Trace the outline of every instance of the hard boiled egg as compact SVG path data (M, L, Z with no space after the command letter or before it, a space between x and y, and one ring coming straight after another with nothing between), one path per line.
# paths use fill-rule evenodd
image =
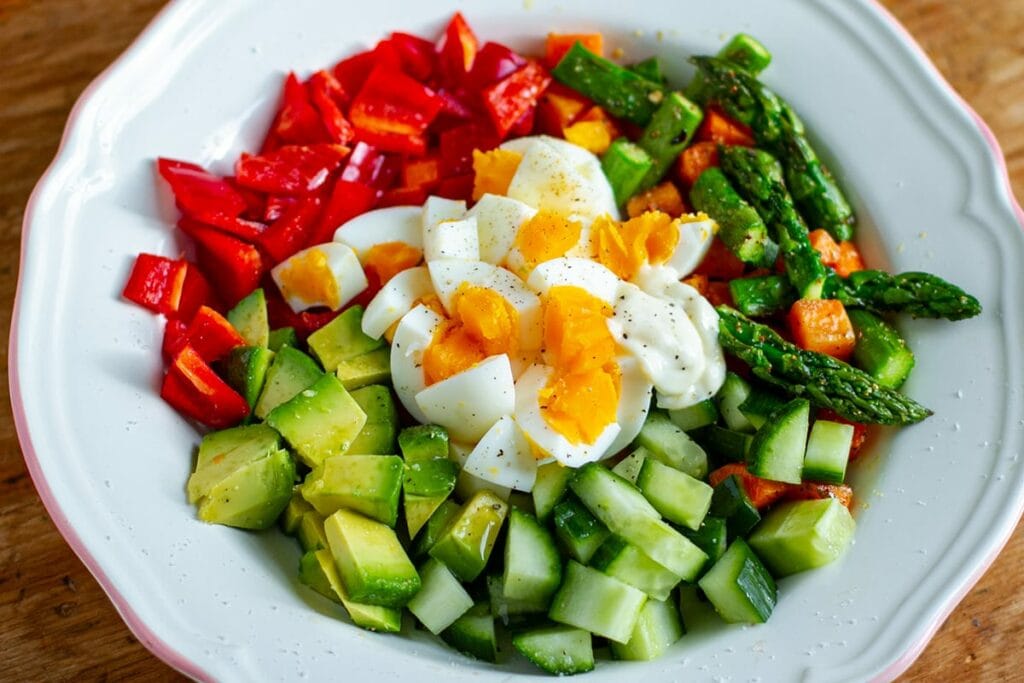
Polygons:
M608 304L613 305L620 281L614 273L599 263L588 259L563 257L550 260L538 265L531 273L526 285L540 296L545 296L552 287L566 285L579 287Z
M537 213L536 209L520 201L499 195L485 194L466 215L476 217L477 225L480 260L497 265L504 261L514 243L516 235L521 225Z
M620 371L620 396L616 419L621 429L614 441L609 445L604 457L610 457L628 446L638 435L646 419L651 403L653 385L638 360L630 356L623 355L617 358Z
M688 275L697 267L707 254L717 229L717 224L704 213L683 215L678 220L679 238L673 253L664 265L676 270L676 280Z
M423 237L425 259L429 262L447 259L454 259L470 261L479 261L480 255L476 216L461 219L443 220L429 227L425 227Z
M422 365L423 353L433 340L438 330L444 323L444 319L426 306L418 305L402 317L392 341L390 359L392 381L396 394L408 412L419 422L425 424L430 422L416 401L416 395L427 387Z
M426 267L416 267L402 271L390 279L374 297L366 307L362 320L362 329L365 334L376 339L384 335L385 331L412 309L416 303L433 292L433 288L429 272Z
M287 258L272 269L271 274L282 295L294 312L299 312L311 308L321 306L337 311L365 289L368 283L362 267L353 249L346 245L334 242L330 242L307 248Z
M426 419L422 422L438 424L446 428L453 439L468 442L476 442L503 416L512 414L515 407L515 385L508 357L503 354L488 358L469 369L451 376L420 391L414 397L417 406Z
M464 462L463 469L476 477L497 485L524 491L530 491L534 485L538 465L528 442L515 421L510 416L502 416L477 443Z
M334 241L350 246L361 260L371 248L380 244L394 242L404 243L421 251L423 247L422 238L422 208L413 206L399 206L373 210L360 215L340 226L334 234Z

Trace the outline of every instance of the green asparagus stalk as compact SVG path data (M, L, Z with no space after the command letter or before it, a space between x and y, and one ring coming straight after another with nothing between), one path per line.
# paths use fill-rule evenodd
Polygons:
M788 278L802 298L820 298L826 281L828 271L810 242L807 227L797 210L783 180L782 167L772 155L765 151L735 146L722 148L720 152L720 161L722 169L733 182L743 198L755 207L767 224L780 246Z
M658 83L664 85L667 83L667 79L663 72L660 60L656 57L651 57L626 67L631 71L641 76L654 83Z
M703 119L703 111L677 91L666 95L637 142L651 157L653 165L639 189L648 189L658 183L665 174L672 163L689 143Z
M892 274L876 270L863 270L852 273L846 280L832 273L823 293L826 297L841 300L846 307L860 307L876 312L901 312L920 318L942 318L955 321L973 317L981 313L982 307L978 300L955 285L932 274L920 272L911 272Z
M865 372L824 354L802 349L783 339L769 327L752 321L730 307L719 305L719 341L725 351L749 365L754 375L793 396L806 397L819 406L831 409L843 417L857 422L893 425L902 425L915 423L931 415L930 411L896 390L884 386Z
M787 310L798 297L796 292L786 277L774 275L732 279L729 283L730 293L737 309L746 316L764 316L776 314Z
M647 125L664 95L664 86L599 56L588 50L577 41L550 73L559 81L593 100L614 115L640 125Z
M740 33L733 36L726 45L719 50L717 56L745 70L755 77L770 64L772 56L765 46L748 34ZM704 81L702 73L698 72L687 87L685 93L688 98L699 103L704 103L706 93L703 85Z
M765 267L771 266L778 251L777 245L769 238L767 228L756 210L740 197L722 171L716 167L711 167L702 173L690 190L691 202L695 208L707 214L717 222L719 227L719 236L727 247L743 262Z
M651 158L643 148L629 141L623 136L614 141L602 157L602 169L612 189L617 204L621 206L639 190L644 180L649 174L654 164Z
M854 362L885 387L897 388L902 385L913 368L915 361L913 354L897 330L875 315L863 309L850 309L848 315L856 335L856 344L853 354Z
M746 71L723 59L714 57L695 57L691 59L703 76L707 98L721 105L730 116L751 127L759 146L775 154L783 164L787 186L808 224L814 228L825 228L838 240L851 240L855 219L852 209L836 182L806 138L803 123L788 104Z

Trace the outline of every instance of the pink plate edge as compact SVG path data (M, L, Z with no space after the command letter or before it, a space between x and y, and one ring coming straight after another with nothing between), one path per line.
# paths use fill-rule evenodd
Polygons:
M9 388L15 427L29 473L45 508L59 531L74 552L96 579L134 636L152 653L171 667L194 679L204 681L214 680L207 672L156 635L132 608L84 545L50 489L35 453L21 398L18 364L18 344L19 304L21 296L21 267L19 267L19 281L13 309L9 345ZM976 124L991 151L1002 178L1008 199L1019 224L1024 230L1024 211L1014 195L1003 151L993 132L978 113L965 101L934 64L914 37L878 0L868 0L878 14L891 24L907 45L918 54L931 70L932 78L945 87ZM84 105L121 62L127 61L137 44L157 28L177 3L171 2L160 11L117 59L109 66L84 90L70 112L61 141L53 161L38 182L26 206L23 222L20 262L24 265L26 244L24 237L30 229L30 219L42 187L65 152L66 144ZM1015 526L1002 530L1000 541L945 606L935 620L928 625L923 635L876 677L874 681L891 681L906 671L921 654L944 621L987 571L1010 539ZM1024 515L1024 500L1014 516Z

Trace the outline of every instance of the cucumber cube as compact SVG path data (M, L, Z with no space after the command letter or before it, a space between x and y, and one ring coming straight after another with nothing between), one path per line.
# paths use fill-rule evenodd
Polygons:
M680 583L680 578L650 558L638 548L618 536L611 536L597 551L591 561L591 566L610 576L639 589L655 600L666 600L673 588Z
M384 347L361 355L351 359L341 361L336 368L336 374L346 389L353 390L369 385L389 382L391 378L390 353L390 347Z
M650 452L646 449L642 447L638 447L624 458L612 468L612 472L623 478L631 483L636 484L641 469L646 459L650 456Z
M714 563L722 556L727 548L727 526L725 518L708 515L704 519L700 526L697 530L683 530L683 534L708 555L708 563Z
M764 565L743 539L735 539L723 555L700 580L698 584L721 617L728 623L762 623L768 619L776 604L777 592L775 582Z
M577 627L620 643L628 642L647 597L643 592L603 573L570 560L567 565L564 582L554 597L549 613L550 619L564 624Z
M804 458L807 443L810 411L810 402L806 399L793 399L771 413L766 422L756 433L750 447L749 468L750 473L763 478L795 484L801 483Z
M256 289L236 304L227 314L227 319L249 346L267 348L269 343L269 332L268 314L265 296L262 289Z
M580 562L588 564L594 554L610 535L608 528L595 517L575 495L569 495L556 505L552 516L556 535L570 556Z
M316 382L323 374L314 360L305 354L290 346L279 348L267 372L264 385L254 410L256 417L264 420L273 409L289 400Z
M731 475L719 483L714 490L709 514L726 519L728 533L730 537L746 536L750 531L761 519L760 514L749 498L740 477L736 475Z
M562 498L568 486L569 481L575 470L564 466L557 462L553 462L538 467L535 483L532 492L535 512L539 520L546 521L550 516L555 506Z
M487 490L479 492L470 499L429 551L430 556L442 562L462 581L472 581L482 572L490 556L508 511L507 503Z
M667 411L669 418L679 428L687 432L708 425L716 423L719 415L713 399L707 399L697 404L686 408Z
M355 304L344 311L330 322L308 336L307 345L326 371L333 373L343 361L350 360L383 347L385 341L369 337L362 332L361 326L364 308Z
M758 552L776 576L785 576L825 565L837 559L849 545L853 537L856 524L848 509L836 498L799 501L782 504L772 510L749 538L750 545Z
M739 407L739 411L748 419L755 429L760 429L769 419L772 413L787 403L786 399L775 393L758 386L752 386L750 392L747 397Z
M504 556L503 586L505 595L512 600L530 600L547 603L562 581L562 561L554 540L549 531L533 516L514 508L510 511Z
M702 448L681 429L672 422L665 411L655 409L650 411L644 424L634 443L646 449L649 457L660 461L669 466L684 472L695 478L702 479L708 474L708 464L706 454Z
M301 559L299 577L301 581L326 597L341 604L347 611L354 624L363 628L373 631L393 633L401 630L401 609L356 603L349 598L343 587L330 551L326 549L307 552Z
M276 407L267 417L267 424L281 433L300 458L310 467L315 467L328 458L346 452L366 422L366 415L334 375L327 374L286 402Z
M745 460L749 451L753 436L749 434L735 431L715 425L708 425L695 430L692 434L693 438L699 443L709 456L725 462L732 462Z
M449 627L439 634L443 641L453 648L466 655L480 660L495 663L497 659L497 642L494 618L491 614L490 607L487 603L478 603L459 618Z
M445 565L431 558L419 571L422 581L421 590L407 603L407 608L430 632L436 635L450 626L461 616L474 605L472 599L466 591Z
M843 483L854 435L854 425L825 420L816 420L811 428L803 463L802 477L808 480L839 484Z
M513 645L521 654L546 673L561 676L588 672L594 670L595 662L591 634L581 629L563 626L553 626L534 629L517 634L513 639Z
M421 580L392 528L345 509L341 509L328 517L324 524L327 541L339 573L342 586L351 599L361 603L391 607L403 607L421 589Z
M501 619L504 624L509 625L510 619L526 615L536 615L546 613L550 605L550 599L540 600L520 600L509 598L504 591L504 583L501 575L487 576L486 584L490 603L491 614L495 617Z
M393 527L397 520L399 497L402 483L403 465L401 458L393 455L342 455L328 458L308 475L301 488L303 497L324 517L344 507Z
M612 652L617 659L636 661L650 661L663 655L667 649L681 638L685 632L678 608L674 601L664 600L649 600L644 604L630 639L625 643L611 642Z
M711 504L713 488L706 483L652 459L644 460L637 479L637 484L645 496L664 517L673 523L693 529L698 529Z
M734 431L745 432L753 432L756 428L739 409L751 392L750 384L740 376L732 372L728 372L724 382L715 398L720 413L728 428Z

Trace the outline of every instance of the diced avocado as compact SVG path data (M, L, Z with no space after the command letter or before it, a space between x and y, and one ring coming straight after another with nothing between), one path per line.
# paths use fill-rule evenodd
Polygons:
M269 331L268 346L270 350L277 352L285 346L289 346L293 348L297 348L299 343L297 333L293 327L284 327Z
M292 496L282 514L280 519L282 531L289 535L295 535L297 531L303 515L314 508L302 497L300 489L296 488L293 492Z
M276 354L266 374L266 380L254 411L258 418L265 419L273 409L292 398L318 380L323 374L315 361L305 354L292 347L282 347Z
M361 324L364 310L362 306L356 305L347 309L330 322L314 332L307 339L307 344L310 350L327 372L335 372L342 361L349 360L380 348L386 343L381 339L373 339L362 332Z
M403 461L396 455L340 455L327 458L309 474L301 488L303 497L322 515L326 516L343 507L359 512L371 518L393 527L396 523L403 472Z
M406 520L410 535L414 537L447 499L455 483L455 478L449 474L455 465L448 457L449 442L446 430L438 425L420 425L403 429L398 437L399 447L406 462L407 478L403 493Z
M353 602L346 594L330 551L326 549L308 552L301 558L299 576L301 581L326 597L342 604L355 624L367 630L394 633L401 629L401 609Z
M490 606L486 603L477 603L439 635L443 641L453 648L464 654L485 661L493 663L497 661L497 642L494 619L490 611Z
M268 424L278 431L295 451L300 459L311 467L315 467L331 456L345 453L366 422L366 415L333 374L326 374L286 402L276 407L266 418Z
M447 459L431 459L433 460L416 461L405 463L405 475L403 485L405 491L409 495L429 497L440 496L447 497L454 489L459 468L455 462Z
M374 350L351 359L340 361L335 372L346 388L352 390L368 385L389 382L391 377L390 352L390 346Z
M236 306L227 313L227 319L249 346L267 348L269 343L269 326L266 300L262 289L257 289L237 303Z
M366 422L359 434L349 447L348 454L378 454L383 455L396 453L396 437L398 430L398 413L394 400L388 387L381 385L371 385L349 392L366 415Z
M260 530L269 528L277 519L290 500L296 475L295 463L288 451L281 449L242 466L214 485L199 502L198 515L203 521L242 528Z
M437 425L420 425L403 429L399 435L398 440L403 457L408 462L435 459L447 459L449 455L449 440L447 432L444 428Z
M848 509L836 498L817 499L784 503L774 508L748 538L750 544L776 576L784 576L825 565L837 559L845 550L853 538L856 524Z
M341 584L351 599L363 603L393 607L403 607L421 589L421 580L392 528L345 509L340 509L325 520L325 530L329 546L341 579Z
M424 519L415 526L419 533L413 531L413 525L409 523L409 534L416 539L413 546L413 553L416 558L426 555L450 524L459 514L461 510L461 506L453 500L448 497L432 508L432 513L423 518ZM407 521L410 515L410 498L408 496L405 502ZM417 504L424 503L429 500L432 506L435 498L421 500L417 499L413 501ZM424 512L417 510L417 521Z
M462 581L472 581L482 572L490 556L500 530L508 511L507 503L491 492L485 490L477 493L463 507L459 514L429 551L430 556L443 562Z
M264 385L268 371L275 354L267 348L258 346L237 347L231 351L225 361L224 368L228 384L243 396L251 409L254 408Z
M297 528L297 537L304 552L327 548L327 543L324 528L324 517L311 508L302 515Z
M195 470L188 480L187 489L189 502L195 504L202 498L209 494L212 488L243 466L264 458L281 447L280 435L265 424L248 425L211 432L204 436L199 446Z

